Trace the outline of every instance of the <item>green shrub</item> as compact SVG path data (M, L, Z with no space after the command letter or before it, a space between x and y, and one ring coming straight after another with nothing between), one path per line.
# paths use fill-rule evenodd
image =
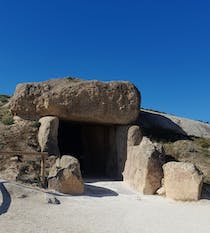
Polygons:
M0 150L2 150L4 148L5 144L1 142L0 143Z
M6 125L10 125L14 124L13 116L11 112L7 109L5 110L4 110L1 116L1 119L0 119L2 123Z
M32 127L37 128L38 128L42 125L41 124L38 120L35 120L34 122L33 120Z
M9 101L10 96L4 95L0 95L0 106L4 105L5 104Z
M202 148L206 149L210 148L210 139L208 138L195 138L194 140L198 146L202 147Z
M71 82L80 82L81 80L82 79L71 77L70 76L65 78Z

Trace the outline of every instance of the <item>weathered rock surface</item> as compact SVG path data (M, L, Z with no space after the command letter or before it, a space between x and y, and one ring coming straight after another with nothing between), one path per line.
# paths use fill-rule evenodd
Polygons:
M17 85L15 93L11 100L11 109L14 115L20 116L24 118L38 118L49 115L58 117L66 120L98 123L121 124L127 124L136 120L139 113L140 95L136 87L129 82L110 82L90 81L86 81L78 79L68 78L63 78L37 83L26 83Z
M162 168L160 163L159 158L160 153L156 149L154 144L147 138L144 136L140 144L141 145L133 146L128 146L127 158L123 175L125 182L136 190L144 194L154 194L161 185L161 180L163 176Z
M46 117L42 117L39 121L41 125L40 124L38 135L38 141L42 152L48 152L49 155L59 155L58 140L58 133L59 119L56 117L48 116Z
M203 183L203 177L201 173L199 171L194 165L190 163L178 162L168 162L170 163L166 163L163 167L164 173L164 187L166 195L166 197L176 200L187 201L195 201L199 199L201 194L201 191Z
M197 137L210 138L210 124L202 122L184 118L179 117L167 114L157 112L146 110L141 110L139 117L139 123L141 127L142 128L146 130L150 133L155 133L161 136L161 132L165 134L166 132L185 136L193 136Z
M84 185L81 174L79 161L75 158L71 156L67 155L63 155L60 160L58 158L50 171L48 178L48 187L49 189L53 189L59 192L67 194L79 194L83 193L84 189Z
M130 127L129 126L128 132L128 136L127 140L128 146L134 146L139 145L142 139L142 137L143 137L139 127L140 126L134 125Z

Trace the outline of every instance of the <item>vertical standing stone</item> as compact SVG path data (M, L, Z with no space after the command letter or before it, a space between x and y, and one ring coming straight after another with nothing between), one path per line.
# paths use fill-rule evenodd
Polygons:
M42 152L48 152L49 155L59 155L58 140L58 132L59 120L57 117L47 116L48 117L43 117L38 121L41 123L38 134L38 141Z
M161 185L161 181L163 174L161 164L159 158L160 153L155 147L153 143L147 138L144 136L140 144L135 146L128 146L127 158L123 175L125 182L133 188L139 192L146 194L154 194Z
M195 201L199 199L201 194L201 191L203 183L203 176L200 172L193 164L185 162L168 162L163 166L164 174L164 185L166 196L167 197L175 200L188 201Z

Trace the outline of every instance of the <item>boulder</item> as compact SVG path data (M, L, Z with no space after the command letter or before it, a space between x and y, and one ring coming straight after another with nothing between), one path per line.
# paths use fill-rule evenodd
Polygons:
M56 162L51 169L49 173L48 180L48 188L51 189L55 190L62 193L69 194L79 194L83 193L84 189L84 185L83 180L81 174L79 161L75 158L69 155L64 155L60 158L62 159L57 159Z
M47 116L45 117L43 117L39 120L40 124L38 135L38 141L42 152L48 152L49 155L59 155L58 141L57 136L58 138L58 132L59 120L57 117Z
M154 144L147 138L144 136L140 144L136 146L128 146L127 159L125 164L125 168L123 173L124 181L133 188L137 191L146 194L154 194L161 185L161 181L163 174L161 164L159 159L160 153L156 148Z
M83 122L101 123L108 124L127 124L136 120L139 114L140 94L136 87L131 82L111 82L91 81L87 81L71 78L63 78L61 79L57 79L36 83L26 83L17 85L16 90L11 100L10 106L13 114L29 119L35 119L45 116L56 116L64 120Z
M185 162L168 162L163 166L164 174L164 187L166 195L166 197L176 200L185 201L195 201L199 199L201 194L201 191L203 183L203 176L200 172L193 164Z

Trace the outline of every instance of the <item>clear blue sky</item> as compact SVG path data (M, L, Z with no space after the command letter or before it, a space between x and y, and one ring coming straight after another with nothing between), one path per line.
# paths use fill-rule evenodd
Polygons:
M210 122L210 0L188 0L126 0L41 0L1 0L0 5L0 93L12 94L17 83L32 81L40 81L58 77L74 76L86 79L111 80L128 80L134 83L142 93L142 107L151 108L181 116Z

